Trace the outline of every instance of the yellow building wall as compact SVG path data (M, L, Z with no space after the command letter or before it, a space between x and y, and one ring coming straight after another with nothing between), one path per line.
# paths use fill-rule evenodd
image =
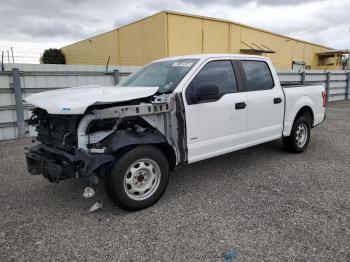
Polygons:
M314 66L313 62L314 58L314 56L317 56L315 55L314 54L314 46L310 44L304 44L305 49L304 53L304 57L305 61L307 61L309 62L305 64L312 67L311 68L315 67Z
M230 53L240 53L241 45L241 26L236 25L232 24L230 24L230 37L229 41L230 47Z
M193 17L188 17L180 15L168 14L167 22L168 24L168 56L173 56L193 54L197 54L202 53L202 19L197 18Z
M237 26L233 24L231 27L231 53L240 53L240 49L250 48L244 44L254 47L254 43L263 48L267 47L276 52L263 54L270 58L278 69L291 69L293 61L304 62L306 66L311 66L312 69L317 69L317 62L318 64L316 53L325 51L330 49L327 48L296 40L290 38L272 34L243 26Z
M122 65L143 65L153 60L161 58L166 56L166 28L165 13L161 13L123 27L119 28L119 41L120 63Z
M230 24L226 22L215 21L211 20L203 20L203 53L229 53L229 42Z
M67 64L107 64L108 56L110 56L110 60L109 64L118 65L143 65L153 60L161 58L166 56L166 17L165 13L160 13L155 15L109 32L93 37L62 48L61 49L65 55Z
M120 61L120 65L143 65L143 53L144 55L143 44L142 23L135 23L118 29L119 33L119 39Z
M119 64L118 41L118 30L114 30L109 32L93 37L87 39L73 44L65 47L61 48L62 51L65 55L67 64L107 64L108 58L110 55L110 60L109 64Z
M276 67L280 69L291 69L293 61L303 62L315 69L315 65L314 61L316 57L314 49L314 45L300 41L295 40L285 37L272 34L249 28L241 27L240 32L240 42L236 35L238 30L236 29L240 26L232 26L235 31L231 30L231 53L240 53L240 49L250 48L246 45L248 45L254 48L254 44L258 45L265 49L268 48L276 52L263 54L271 59ZM325 48L321 48L321 47L317 49L317 52L322 50L328 50Z
M268 48L276 52L261 54L270 58L278 69L291 69L293 61L302 62L314 69L317 69L317 58L316 53L327 50L328 49L311 44L246 26L233 23L227 21L213 20L205 18L193 16L189 16L173 13L168 13L168 27L168 56L172 56L205 53L242 53L241 49L260 48L267 50Z
M330 60L332 60L331 62L335 65L327 65L325 66L319 65L318 57L316 56L314 56L313 59L313 64L314 68L322 70L337 70L342 69L342 65L336 65L336 59L335 57ZM330 50L328 49L317 46L315 46L313 47L314 53L319 53L324 52Z
M152 61L156 59L162 58L167 56L167 34L166 13L161 13L143 21L143 48L144 52L143 59L144 64Z

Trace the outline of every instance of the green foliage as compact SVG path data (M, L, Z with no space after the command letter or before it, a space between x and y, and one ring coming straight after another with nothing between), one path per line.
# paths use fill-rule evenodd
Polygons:
M64 53L59 49L50 48L45 50L41 59L43 64L64 64L66 63Z

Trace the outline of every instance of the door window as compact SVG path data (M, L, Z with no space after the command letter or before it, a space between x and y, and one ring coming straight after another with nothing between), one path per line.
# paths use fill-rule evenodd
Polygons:
M245 74L247 82L247 91L255 91L273 89L274 85L273 79L269 68L267 64L263 61L250 61L246 60L248 61L241 61Z
M195 77L189 85L186 91L186 97L188 104L193 104L191 97L194 97L196 89L201 88L199 87L205 83L211 84L217 86L219 91L220 97L224 95L229 93L233 93L237 92L237 83L233 68L231 61L212 61L207 63Z

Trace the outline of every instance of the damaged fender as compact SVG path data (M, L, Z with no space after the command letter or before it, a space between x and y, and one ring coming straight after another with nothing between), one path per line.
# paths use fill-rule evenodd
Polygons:
M167 143L167 141L163 134L156 130L145 131L141 133L133 132L122 130L118 130L118 131L109 136L101 145L106 148L105 154L112 154L120 149L131 145L154 144Z

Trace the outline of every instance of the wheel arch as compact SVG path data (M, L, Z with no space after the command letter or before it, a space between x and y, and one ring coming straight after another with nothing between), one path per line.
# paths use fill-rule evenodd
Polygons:
M296 119L303 115L308 116L310 120L310 122L311 128L314 124L314 113L311 107L306 105L301 108L300 108L295 117L293 123L294 123Z
M175 151L171 145L167 143L146 143L140 144L142 143L138 144L131 144L118 149L114 152L113 153L116 158L117 158L127 152L139 146L144 146L148 145L149 146L153 146L159 149L164 155L167 159L169 163L169 167L172 171L176 166L177 162L176 155Z
M113 155L117 158L125 153L130 150L136 147L146 145L150 145L155 147L159 149L165 156L168 160L170 169L174 169L177 163L177 156L175 150L168 142L164 135L156 130L142 134L138 134L131 132L127 132L123 130L120 130L113 135L107 140L103 143L108 149L108 153Z

